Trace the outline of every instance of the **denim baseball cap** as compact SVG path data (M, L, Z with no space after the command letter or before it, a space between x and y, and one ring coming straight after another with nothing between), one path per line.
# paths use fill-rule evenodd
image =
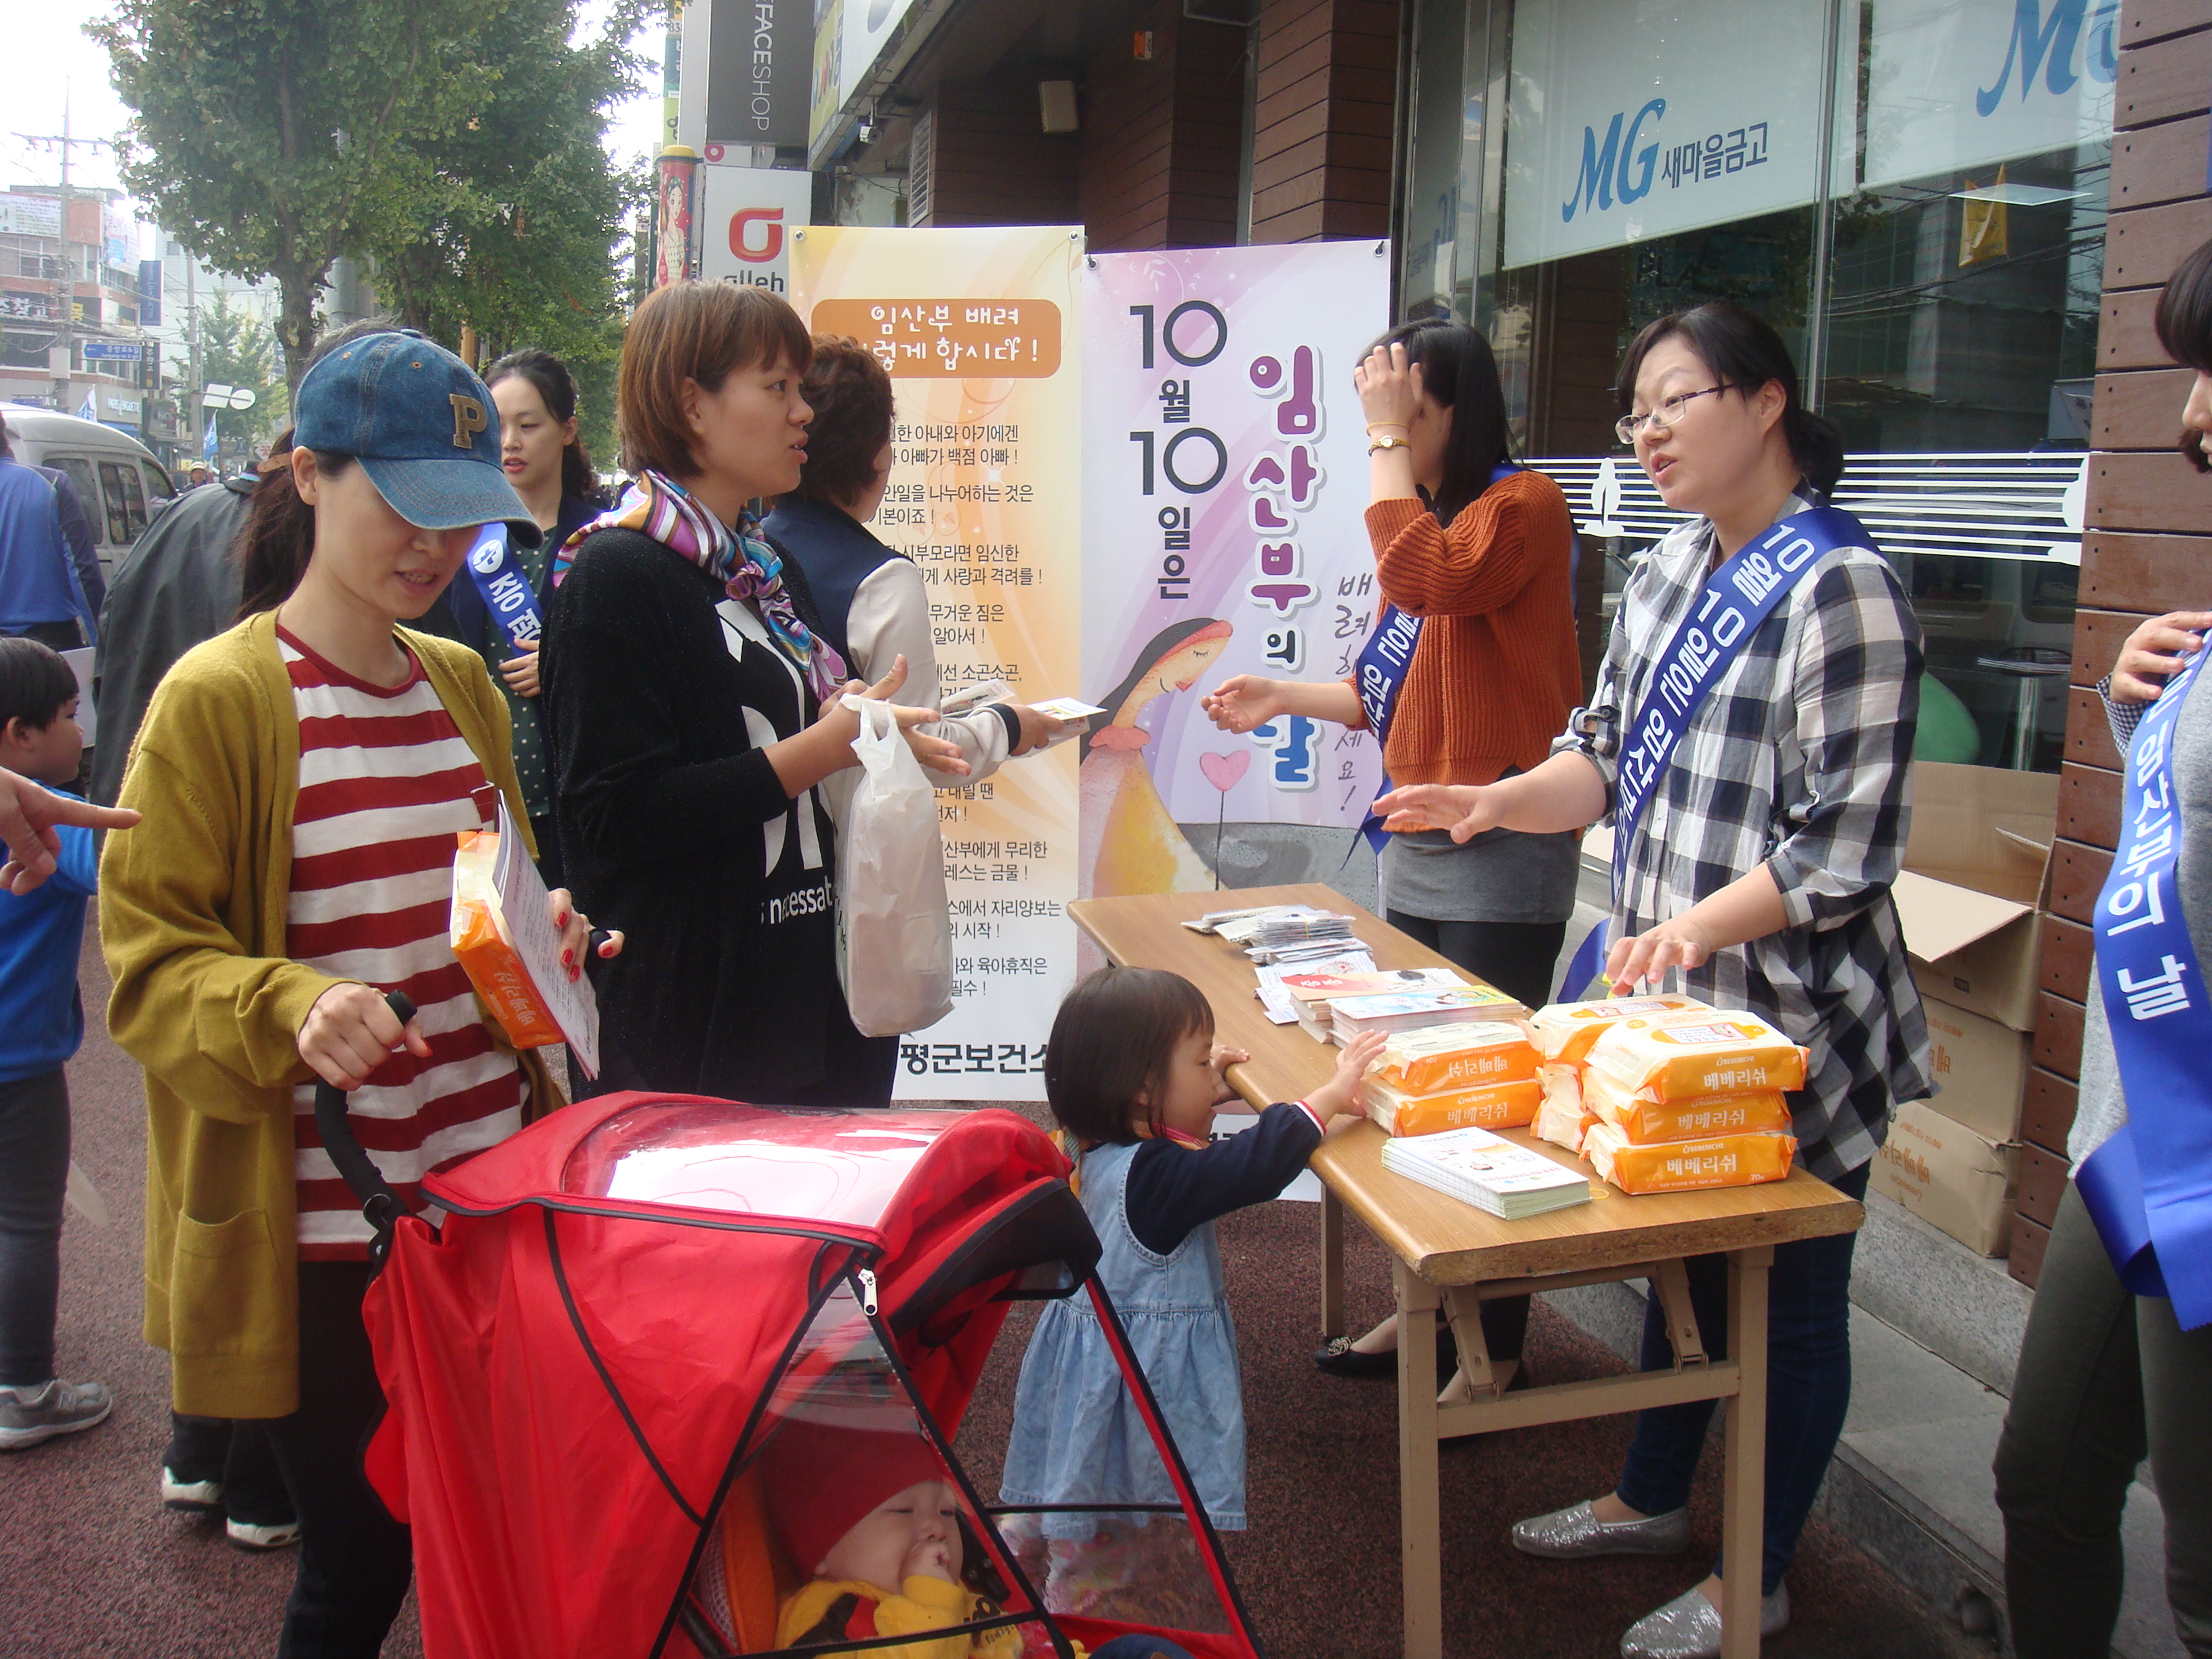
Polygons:
M502 471L498 414L489 390L459 357L412 330L366 335L326 355L310 368L294 396L295 442L299 447L354 456L392 510L422 529L445 530L503 521L527 545L540 540L539 528Z

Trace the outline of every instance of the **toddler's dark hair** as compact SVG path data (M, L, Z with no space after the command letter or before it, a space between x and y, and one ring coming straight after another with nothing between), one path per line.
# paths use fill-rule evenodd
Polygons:
M1056 1122L1085 1144L1130 1144L1139 1139L1131 1123L1133 1109L1140 1097L1152 1097L1154 1120L1178 1043L1195 1033L1212 1034L1213 1013L1203 994L1187 979L1166 970L1108 966L1079 982L1060 1006L1048 1043L1043 1074L1048 1098Z
M41 731L51 726L69 702L80 695L76 675L60 653L33 638L0 635L0 732L12 720L21 720L27 728Z

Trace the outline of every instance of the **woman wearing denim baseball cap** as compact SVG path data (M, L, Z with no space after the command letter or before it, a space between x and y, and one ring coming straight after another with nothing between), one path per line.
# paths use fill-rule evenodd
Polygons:
M748 504L799 483L811 411L799 390L813 350L806 329L787 302L764 290L720 283L677 283L653 292L628 325L621 360L617 425L635 483L616 507L580 531L556 557L558 589L542 653L544 704L552 738L555 811L568 875L582 902L641 944L600 982L602 1089L641 1087L793 1104L888 1104L896 1039L861 1037L852 1024L836 966L834 828L815 786L854 763L858 720L839 693L890 696L905 680L903 657L872 688L848 679L796 562L760 534ZM956 744L913 729L939 719L930 708L897 710L916 757L945 773L967 773Z
M146 1333L170 1352L179 1412L266 1423L301 1527L301 1554L280 1650L296 1656L375 1654L411 1573L409 1540L361 1478L358 1447L383 1403L362 1320L370 1232L320 1145L312 1107L318 1079L348 1091L360 1139L405 1200L422 1176L496 1142L561 1101L538 1057L515 1053L483 1012L447 941L455 832L478 828L496 787L520 827L527 822L511 757L507 710L476 653L406 629L450 582L482 523L504 520L531 538L538 528L501 471L496 410L484 384L456 356L412 332L387 331L343 341L310 368L297 391L291 465L263 476L245 536L242 621L183 656L155 692L120 792L158 830L109 841L101 881L103 942L115 983L109 1022L116 1041L145 1066L149 1121ZM590 927L562 890L550 902L571 975L580 971ZM384 998L397 990L419 1010L403 1028Z

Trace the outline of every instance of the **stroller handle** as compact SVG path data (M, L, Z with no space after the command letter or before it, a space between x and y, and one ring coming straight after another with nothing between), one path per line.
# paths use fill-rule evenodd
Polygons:
M349 1121L347 1092L325 1081L319 1081L315 1094L315 1115L322 1145L337 1171L362 1206L362 1213L378 1234L371 1251L373 1260L380 1263L389 1243L394 1223L405 1206L360 1144ZM416 1015L416 1005L401 992L386 993L386 1002L404 1025Z

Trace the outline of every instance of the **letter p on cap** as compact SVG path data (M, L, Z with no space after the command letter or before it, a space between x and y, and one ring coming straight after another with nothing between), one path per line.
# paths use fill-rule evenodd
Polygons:
M466 394L454 393L448 396L453 411L454 422L453 446L466 450L471 447L473 436L484 431L488 425L488 414L482 402Z

